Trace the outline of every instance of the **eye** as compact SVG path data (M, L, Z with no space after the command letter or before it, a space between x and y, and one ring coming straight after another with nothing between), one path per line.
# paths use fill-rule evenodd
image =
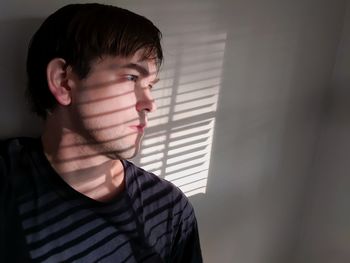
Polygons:
M136 82L138 80L138 76L130 74L128 74L127 76L126 74L126 79L130 81Z

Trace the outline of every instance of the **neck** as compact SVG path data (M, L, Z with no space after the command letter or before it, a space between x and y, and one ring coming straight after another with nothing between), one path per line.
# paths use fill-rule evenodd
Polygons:
M44 153L51 165L62 179L73 188L77 191L89 197L98 201L107 201L123 191L124 187L124 169L120 160L113 159L99 152L97 148L86 139L72 129L66 128L62 125L62 120L51 115L46 121L41 139L43 145Z

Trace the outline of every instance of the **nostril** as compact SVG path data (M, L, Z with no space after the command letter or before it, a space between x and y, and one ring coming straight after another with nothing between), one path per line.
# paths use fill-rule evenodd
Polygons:
M156 103L155 105L155 100L153 99L149 101L151 102L150 103L148 108L148 112L152 112L156 110L157 108Z
M141 111L153 112L156 108L156 106L154 100L142 100L144 101L140 101L136 103L136 110L140 112Z
M154 99L144 98L144 99L137 102L136 105L136 110L139 111L143 111L151 112L155 111L157 107L156 106L155 101Z

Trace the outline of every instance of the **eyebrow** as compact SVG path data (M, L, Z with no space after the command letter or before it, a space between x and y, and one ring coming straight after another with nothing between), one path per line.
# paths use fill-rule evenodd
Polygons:
M144 67L138 64L132 63L127 63L129 64L121 65L120 68L125 69L125 68L132 69L136 70L137 71L142 75L145 76L149 76L150 74L150 72Z
M151 73L144 67L138 64L134 63L127 63L129 64L119 65L112 65L112 68L130 69L133 69L137 71L143 76L149 76ZM159 79L161 78L157 78L153 80L152 83L154 85L161 80Z

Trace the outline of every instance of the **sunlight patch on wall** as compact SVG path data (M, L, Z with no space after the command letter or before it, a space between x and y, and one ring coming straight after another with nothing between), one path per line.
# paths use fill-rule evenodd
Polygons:
M167 44L172 47L172 54L166 56L166 64L160 74L161 80L154 89L153 93L157 106L157 111L149 115L149 127L143 141L141 154L136 161L143 168L175 184L188 196L206 192L208 179L213 136L215 125L215 118L221 82L222 67L226 37L226 33L218 33L212 34L196 32L197 38L188 35L174 39Z

